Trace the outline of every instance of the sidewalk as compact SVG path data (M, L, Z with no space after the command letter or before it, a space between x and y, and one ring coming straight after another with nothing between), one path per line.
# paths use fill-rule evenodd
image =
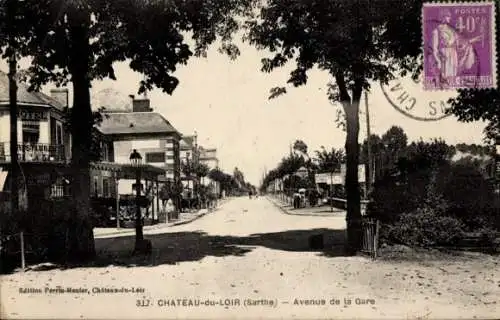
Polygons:
M171 221L164 223L159 223L154 225L144 226L143 229L144 232L148 231L161 229L186 224L194 221L204 216L209 213L213 212L221 208L221 206L230 200L230 197L225 199L219 200L217 207L209 209L201 209L196 212L185 212L179 213L179 219ZM135 234L135 228L121 228L119 229L111 227L109 228L94 228L94 238L100 238L115 235Z
M293 207L289 202L287 203L276 197L269 195L271 196L266 196L266 198L285 213L285 214L301 216L322 216L329 217L327 216L338 217L345 216L346 211L342 209L334 208L333 209L329 206L324 205L320 205L313 207L307 207L303 208L295 209Z

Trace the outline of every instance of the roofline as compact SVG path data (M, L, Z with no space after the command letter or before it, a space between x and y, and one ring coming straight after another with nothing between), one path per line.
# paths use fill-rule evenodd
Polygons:
M98 127L94 126L102 135L109 137L117 137L138 136L142 136L161 135L170 136L175 135L179 136L179 133L176 131L160 131L140 132L120 133L105 133L101 131Z
M34 106L43 107L54 108L59 110L57 107L50 104L44 104L30 103L21 101L17 101L17 105L20 106L24 105L27 106ZM10 102L8 101L1 101L0 99L0 106L10 106Z
M152 111L140 111L136 112L132 111L127 111L113 112L115 111L107 112L105 111L101 113L118 114L129 114L146 113L155 113L159 114L158 112Z

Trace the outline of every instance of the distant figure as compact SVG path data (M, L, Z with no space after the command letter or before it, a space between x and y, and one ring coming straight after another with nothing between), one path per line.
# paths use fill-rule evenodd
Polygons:
M318 195L316 190L311 190L309 194L309 202L312 207L316 206L318 201Z
M301 195L297 192L296 191L293 195L293 203L294 209L296 209L300 208L301 204Z
M248 193L249 195L249 199L253 198L252 197L252 193L250 190Z

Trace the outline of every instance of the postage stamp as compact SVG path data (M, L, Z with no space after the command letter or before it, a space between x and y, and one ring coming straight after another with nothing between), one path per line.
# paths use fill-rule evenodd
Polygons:
M424 72L424 90L446 90L474 88L479 89L497 88L496 75L495 11L495 2L463 2L441 3L424 3L422 15Z

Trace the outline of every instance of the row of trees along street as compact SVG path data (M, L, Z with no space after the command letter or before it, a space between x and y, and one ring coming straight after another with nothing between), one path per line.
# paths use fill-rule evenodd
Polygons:
M326 99L339 103L345 116L346 134L345 151L346 155L347 235L350 253L355 253L360 247L361 231L360 192L358 186L357 168L360 156L358 143L360 98L373 82L386 82L392 78L410 73L416 77L422 69L421 30L421 0L401 0L396 7L392 1L380 0L333 1L329 0L302 1L298 0L155 1L120 0L111 2L92 0L67 1L63 0L3 0L0 7L0 46L4 58L30 57L30 65L27 71L32 89L38 89L46 83L64 84L71 83L73 90L71 125L73 139L72 150L74 205L68 248L68 259L90 258L95 254L92 227L89 222L89 158L93 120L90 103L90 81L106 78L116 79L112 63L127 61L131 69L145 75L139 86L139 92L151 90L155 85L171 95L180 81L172 75L178 64L186 64L191 56L204 54L208 46L220 37L222 51L235 58L240 52L231 40L231 35L242 29L245 40L260 49L271 51L272 56L263 60L262 71L269 72L294 60L295 68L290 75L289 83L294 86L307 85L307 71L316 67L328 73L332 79ZM490 124L487 131L488 137L496 137L500 128L499 107L500 90L462 90L450 110L462 121L487 120ZM271 89L270 99L286 92L285 86ZM192 47L184 40L188 33L196 43ZM9 55L8 47L16 53Z
M402 128L394 126L381 136L371 135L372 147L371 158L373 171L371 179L374 183L372 191L369 195L371 201L366 214L380 220L383 226L381 234L383 241L387 243L399 243L418 246L455 245L467 234L473 233L482 235L487 241L492 241L500 230L499 197L495 193L495 149L491 146L459 144L452 146L439 139L409 142L407 136ZM297 177L291 179L300 167L304 166L311 172L329 173L338 170L338 166L344 161L343 150L336 149L316 151L315 163L302 154L307 148L299 147L301 154L291 153L282 159L276 168L268 172L263 180L262 190L266 190L270 183L277 179L283 179L285 191L300 188L315 188L314 173L303 179ZM360 163L366 164L368 160L367 139L361 145ZM302 141L297 139L293 149L306 144ZM336 197L346 196L337 192Z

